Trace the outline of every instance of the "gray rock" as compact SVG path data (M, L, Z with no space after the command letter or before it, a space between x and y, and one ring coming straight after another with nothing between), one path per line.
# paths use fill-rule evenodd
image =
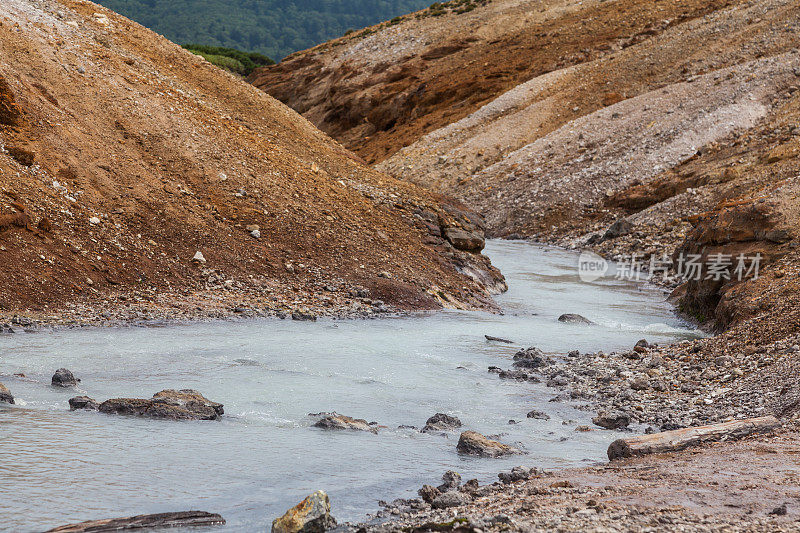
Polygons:
M529 469L521 466L513 467L510 472L502 472L498 474L498 477L501 482L505 484L528 479L533 475L539 472L536 468Z
M461 475L454 471L447 471L442 477L443 484L436 488L442 493L458 490L461 484Z
M438 495L431 503L432 507L436 509L442 509L462 506L471 502L472 498L468 494L461 492L449 492Z
M5 403L12 404L16 403L15 402L14 398L9 389L4 385L0 382L0 402Z
M634 390L647 390L649 387L649 381L647 375L640 374L631 379L630 383L630 387Z
M502 379L511 379L519 381L526 381L531 377L524 372L517 370L509 370L507 371L500 371L498 375Z
M596 325L596 323L578 314L569 313L567 314L563 314L559 316L558 321L564 323L576 324L591 325Z
M461 421L456 417L442 413L437 413L429 418L421 432L443 431L451 430L462 427Z
M621 218L613 223L606 231L601 240L609 240L630 234L633 230L634 226L631 222L624 218Z
M550 416L547 414L541 411L535 410L530 411L526 414L527 418L542 420L550 420Z
M616 411L610 413L606 412L598 414L599 415L591 420L597 426L607 429L622 429L627 427L630 423L630 416L620 411Z
M65 368L61 368L56 371L51 380L52 386L61 387L71 387L76 386L79 381L74 376L72 372Z
M449 227L444 229L444 236L456 249L476 253L482 251L485 246L485 241L483 235L478 232L470 232L460 228Z
M70 410L93 410L95 411L99 409L99 403L93 399L87 396L78 396L73 398L69 399Z
M552 364L551 360L545 356L539 348L531 347L526 349L518 351L513 357L514 361L513 366L519 368L536 369Z
M418 490L418 495L427 503L432 503L434 499L441 495L441 491L435 487L426 484Z

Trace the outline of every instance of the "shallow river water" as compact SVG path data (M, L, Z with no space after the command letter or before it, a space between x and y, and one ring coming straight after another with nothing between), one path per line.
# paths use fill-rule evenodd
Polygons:
M202 323L166 327L72 330L0 337L0 381L10 388L20 405L0 408L0 531L37 531L71 522L158 512L197 509L221 513L228 521L225 531L268 530L270 522L315 489L328 491L338 520L356 520L377 509L377 500L412 496L423 483L437 484L444 470L458 470L465 480L495 481L497 472L519 465L548 467L575 466L603 460L608 443L620 435L610 431L574 432L575 425L588 422L591 414L548 401L556 392L541 385L507 382L486 371L490 364L507 368L517 347L535 346L552 353L630 348L640 337L658 343L695 335L677 319L659 291L609 278L589 284L577 280L577 255L518 242L490 242L486 252L507 277L511 290L497 299L506 312L502 315L449 311L410 318L305 322L266 320ZM219 422L167 422L68 411L67 399L81 392L101 401L111 397L147 397L164 388L194 388L225 405L226 416ZM457 415L466 427L524 448L529 455L500 459L461 457L455 451L458 432L446 437L397 428L400 424L421 427L436 411ZM378 434L323 431L312 427L308 413L334 411L388 426ZM51 389L49 378L58 367L70 368L82 381L78 391ZM556 319L561 313L579 313L599 323L595 326L561 324ZM551 421L527 420L524 415L534 408L550 413ZM484 334L513 339L515 347L485 341ZM24 372L26 379L10 377Z

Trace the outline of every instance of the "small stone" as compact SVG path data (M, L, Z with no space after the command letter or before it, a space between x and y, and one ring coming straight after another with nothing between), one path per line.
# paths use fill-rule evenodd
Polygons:
M299 321L317 321L317 316L313 313L307 310L301 310L291 313L292 320Z
M780 506L775 508L768 513L769 515L778 516L785 516L787 513L787 503L784 503Z
M630 387L634 390L640 391L641 390L647 390L649 387L649 381L647 375L640 374L633 378L630 382Z
M93 225L97 225L101 223L101 222L100 218L96 217L92 217L89 219L89 223Z
M530 469L520 466L512 468L511 472L502 472L498 474L498 478L502 483L507 484L518 481L526 480L536 473L537 469Z
M261 237L261 232L258 230L254 230L250 232L250 234L251 236L256 239L260 239Z
M206 263L206 259L201 251L197 251L195 255L193 256L192 261L203 264L201 263Z
M542 411L537 410L533 410L529 412L528 412L526 416L531 419L546 420L550 420L550 416Z

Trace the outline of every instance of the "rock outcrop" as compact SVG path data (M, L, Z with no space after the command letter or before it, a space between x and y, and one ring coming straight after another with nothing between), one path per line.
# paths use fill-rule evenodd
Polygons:
M524 453L522 451L508 445L490 439L479 433L472 431L465 431L460 436L457 446L458 452L462 454L493 458L507 455Z
M294 507L290 509L282 516L274 520L272 524L272 533L322 533L336 526L336 519L330 515L330 503L328 495L322 491L316 491Z

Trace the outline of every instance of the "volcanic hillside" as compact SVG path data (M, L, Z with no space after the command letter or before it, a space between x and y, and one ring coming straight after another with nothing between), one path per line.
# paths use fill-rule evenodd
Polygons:
M455 202L374 171L283 104L146 29L91 2L76 0L4 0L0 6L0 295L0 315L71 316L81 320L97 310L109 318L159 318L205 313L359 313L390 309L492 306L487 294L503 288L502 278L478 252L483 245L480 219Z
M399 23L366 30L297 54L279 65L255 71L250 80L287 103L391 175L458 198L485 215L489 234L504 237L521 237L573 247L590 247L617 260L635 251L641 257L701 253L706 261L712 253L762 255L762 280L704 280L685 284L673 295L687 313L719 329L753 319L763 335L782 338L800 331L800 298L797 294L798 178L800 171L800 53L800 5L789 0L715 1L560 1L495 0L465 12L458 1L408 16ZM675 287L681 279L665 280Z

